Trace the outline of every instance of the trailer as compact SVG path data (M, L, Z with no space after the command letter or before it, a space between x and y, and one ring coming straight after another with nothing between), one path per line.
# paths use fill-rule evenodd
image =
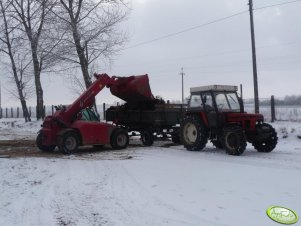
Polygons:
M156 139L162 139L171 138L173 142L179 144L180 142L180 135L179 137L181 119L185 109L184 109L183 105L177 104L173 104L163 103L157 104L153 102L145 102L139 105L134 105L126 104L119 106L113 106L106 110L106 121L111 121L118 126L126 128L128 132L132 132L135 136L137 131L140 134L142 143L146 146L151 146ZM140 106L148 106L148 108L142 107Z
M120 84L110 88L112 94L127 102L125 104L118 106L113 106L106 110L105 117L107 121L111 121L118 126L124 128L135 136L137 131L141 137L142 143L147 146L151 146L155 140L159 138L162 139L171 138L174 143L180 143L180 135L179 135L181 119L185 110L185 106L180 104L171 104L159 98L155 98L152 94L149 84L148 74L144 75L128 77L125 77L120 80Z

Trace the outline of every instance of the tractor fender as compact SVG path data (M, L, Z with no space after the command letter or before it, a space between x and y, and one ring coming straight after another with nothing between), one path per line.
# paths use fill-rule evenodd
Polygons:
M201 111L202 112L193 113L189 113L184 116L187 117L193 117L199 120L200 121L208 128L209 126L208 120L206 116L205 112Z

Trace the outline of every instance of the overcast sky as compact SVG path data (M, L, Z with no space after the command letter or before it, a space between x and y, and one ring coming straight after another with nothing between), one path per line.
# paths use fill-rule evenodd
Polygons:
M128 21L124 25L130 35L130 40L125 49L116 56L110 67L99 69L99 73L105 72L111 75L123 76L148 74L153 95L161 95L164 99L181 100L181 80L180 71L183 66L185 75L184 82L185 96L189 96L189 87L213 84L243 85L244 97L248 98L253 97L253 85L252 62L250 31L250 23L248 9L248 0L132 0L131 11ZM280 97L293 94L301 95L301 29L300 25L301 17L301 1L267 8L263 7L285 2L289 2L292 0L254 0L254 17L256 38L259 94L262 99L273 95ZM65 84L67 80L45 76L44 81L45 105L73 102L75 96ZM246 12L230 18L156 41L142 44L152 40L197 26L206 24L244 11ZM107 90L99 94L98 104L104 102L110 103L116 100ZM2 104L9 101L8 96L3 93ZM32 98L31 103L35 104L35 98Z

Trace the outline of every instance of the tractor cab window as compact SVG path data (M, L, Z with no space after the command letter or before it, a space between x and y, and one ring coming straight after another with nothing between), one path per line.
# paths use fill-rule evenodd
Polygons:
M205 110L214 110L213 103L213 99L211 93L203 93L202 95L202 99L203 105Z
M190 98L189 105L189 107L200 107L202 106L202 102L200 94L192 94Z
M226 96L227 94L227 99L228 99L231 111L235 111L240 112L240 106L239 101L236 94L234 93L227 93Z
M219 111L233 111L238 112L240 111L240 107L239 102L235 93L218 93L215 95L215 99L217 107Z
M219 111L225 111L230 110L229 107L225 94L226 93L218 93L215 95L215 99L217 107Z

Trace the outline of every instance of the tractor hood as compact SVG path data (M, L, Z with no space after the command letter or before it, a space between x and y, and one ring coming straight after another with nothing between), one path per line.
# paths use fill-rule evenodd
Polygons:
M236 113L230 112L232 113L226 113L226 116L228 120L246 120L250 119L259 121L263 121L264 119L263 115L261 114L257 114L241 113Z
M246 120L259 121L263 121L264 119L263 115L261 114L256 114L242 113L230 112L232 113L227 113L225 114L228 121L242 121Z

